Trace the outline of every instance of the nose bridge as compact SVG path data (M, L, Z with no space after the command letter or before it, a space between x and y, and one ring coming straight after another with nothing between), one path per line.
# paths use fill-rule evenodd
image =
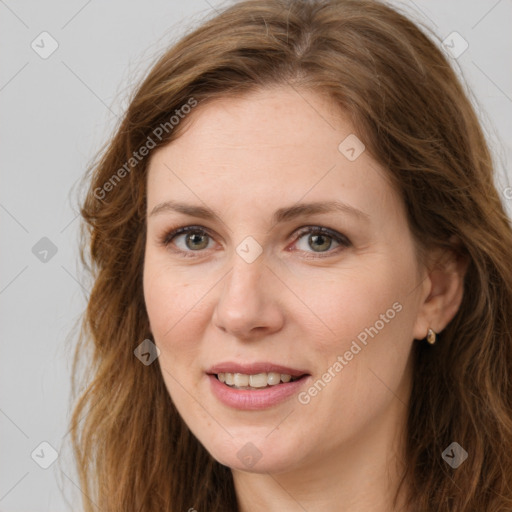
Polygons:
M214 318L215 324L221 329L238 337L248 337L254 329L272 331L279 328L282 322L282 313L275 298L275 290L269 285L271 273L262 254L254 258L254 246L247 240L248 247L243 243L238 246L237 253L233 255L231 270L226 277L215 309ZM251 258L247 258L247 254L251 254ZM239 251L240 248L247 251Z
M228 286L231 292L242 293L248 293L253 292L252 295L258 292L258 283L266 278L266 274L269 272L263 246L252 235L246 235L234 248L231 261L232 265L232 269L228 277ZM260 240L264 236L259 236Z
M269 272L263 257L259 256L256 260L249 262L238 254L234 254L232 260L232 268L227 277L224 287L222 297L226 302L243 300L247 311L255 308L262 299L262 293L264 293L264 289L262 285L266 280L265 274Z

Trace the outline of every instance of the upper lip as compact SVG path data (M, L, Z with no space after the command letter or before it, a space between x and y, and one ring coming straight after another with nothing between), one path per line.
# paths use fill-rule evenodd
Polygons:
M272 372L291 375L293 377L299 377L304 375L308 375L308 372L304 370L291 368L283 365L276 364L269 362L239 363L231 362L224 362L213 365L205 372L209 374L228 373L239 373L249 375L254 375L260 373L268 373Z

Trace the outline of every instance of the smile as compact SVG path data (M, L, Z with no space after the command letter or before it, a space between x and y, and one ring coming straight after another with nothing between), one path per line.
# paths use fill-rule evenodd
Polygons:
M251 390L258 389L262 389L297 380L301 377L294 376L287 374L275 372L251 374L233 373L218 373L216 376L219 381L235 389Z
M300 392L311 378L309 373L300 369L267 362L243 363L225 362L214 365L207 370L206 375L210 383L210 391L220 403L231 408L241 410L264 410L278 405Z

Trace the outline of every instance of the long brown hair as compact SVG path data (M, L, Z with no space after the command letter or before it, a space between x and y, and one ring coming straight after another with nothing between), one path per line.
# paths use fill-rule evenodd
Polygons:
M187 428L172 403L157 364L143 365L134 355L134 349L150 335L142 288L145 239L146 175L148 158L133 157L143 145L159 147L175 139L187 122L171 123L170 117L187 111L183 106L283 83L327 95L346 111L370 154L388 170L406 205L410 227L419 248L452 247L454 234L469 261L461 307L434 346L414 343L414 380L407 427L407 454L403 470L410 484L409 507L416 512L498 512L512 509L512 229L493 182L493 162L475 111L447 58L425 33L398 11L374 0L247 0L234 4L190 33L161 56L136 91L117 131L87 175L88 191L81 207L84 223L81 256L94 281L73 363L75 391L79 377L84 392L77 398L70 426L85 510L124 511L237 511L231 470L215 461ZM468 451L468 459L455 470L440 455L454 441ZM88 367L82 376L81 363Z

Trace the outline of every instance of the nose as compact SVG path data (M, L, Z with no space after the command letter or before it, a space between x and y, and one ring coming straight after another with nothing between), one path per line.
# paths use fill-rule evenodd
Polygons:
M280 330L284 324L285 317L282 305L279 301L281 294L282 283L275 277L262 258L249 264L241 258L235 257L235 261L232 269L222 282L222 288L220 296L213 313L213 324L223 331L239 339L250 340L267 336Z

